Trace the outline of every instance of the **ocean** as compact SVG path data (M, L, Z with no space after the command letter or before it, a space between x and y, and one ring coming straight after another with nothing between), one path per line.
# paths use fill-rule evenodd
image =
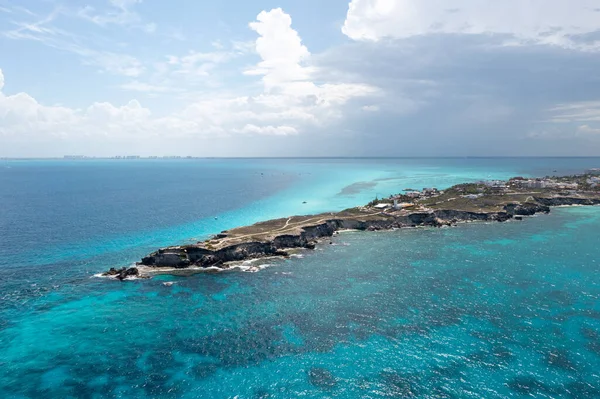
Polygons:
M444 229L423 228L385 232L345 232L327 243L287 260L262 260L260 273L231 272L183 277L164 276L122 283L93 276L111 267L129 265L157 247L200 240L225 229L277 217L341 210L410 188L445 187L465 181L575 173L600 165L600 158L483 158L407 159L218 159L164 160L0 160L0 398L510 398L514 397L583 398L600 397L600 319L599 246L600 207L554 208L550 215L501 224L470 224Z

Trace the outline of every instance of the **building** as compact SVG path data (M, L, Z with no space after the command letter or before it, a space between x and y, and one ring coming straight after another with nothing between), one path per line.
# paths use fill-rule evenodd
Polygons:
M397 210L408 207L414 205L411 203L399 203L399 199L397 198L393 198L393 207L396 211Z
M521 187L530 188L536 189L545 188L548 186L548 182L544 180L540 180L536 179L535 180L529 179L531 180L523 180L519 182L519 183Z
M562 189L572 190L576 190L578 188L578 184L576 183L558 183L557 186L557 188Z
M504 181L498 180L491 180L489 181L483 181L479 184L482 184L486 186L491 188L494 187L500 187L504 188L506 187L506 183Z
M406 196L412 198L420 198L421 194L419 191L410 191L405 193Z

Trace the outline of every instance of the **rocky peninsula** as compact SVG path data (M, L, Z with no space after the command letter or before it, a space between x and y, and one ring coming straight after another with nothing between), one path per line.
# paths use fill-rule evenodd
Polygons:
M320 240L328 239L341 230L353 230L374 231L424 226L441 227L467 222L504 222L551 211L550 207L574 205L600 205L600 171L590 170L584 174L571 176L530 179L516 177L506 181L486 181L456 185L442 191L435 188L426 188L419 190L406 189L403 193L380 199L375 199L367 205L344 210L340 212L277 219L224 231L207 240L194 244L162 248L144 258L133 267L110 270L102 275L122 280L144 277L159 273L218 271L230 269L235 262L278 256L287 258L291 251L299 249L313 249Z

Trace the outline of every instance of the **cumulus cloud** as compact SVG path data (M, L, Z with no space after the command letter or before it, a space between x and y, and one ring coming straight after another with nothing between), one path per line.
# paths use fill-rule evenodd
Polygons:
M405 38L429 34L500 34L509 35L515 39L516 43L540 43L587 49L600 49L600 42L578 43L575 36L598 31L600 26L600 16L597 0L514 0L492 1L469 0L351 0L342 32L354 40L376 41L386 38Z
M259 36L256 41L256 50L262 60L256 67L245 71L249 75L263 75L263 81L267 90L278 87L289 82L308 80L311 70L301 65L310 55L308 49L304 46L298 33L292 27L292 18L279 7L268 12L264 11L259 14L256 21L249 24L250 28L257 32Z
M264 11L257 16L257 21L250 23L250 28L257 32L259 36L256 41L256 51L262 60L254 67L245 71L246 75L261 75L264 85L265 93L260 100L264 103L271 101L279 106L325 108L337 105L342 105L354 98L376 95L380 90L376 87L360 83L330 82L319 84L315 82L315 68L309 64L311 55L307 47L303 45L299 33L292 28L292 18L281 9L277 8L268 12ZM331 117L336 112L328 112Z
M92 137L118 140L126 138L142 140L167 140L177 138L203 138L265 136L294 136L338 122L351 107L361 108L360 99L366 98L373 107L373 99L381 94L381 90L372 85L335 79L316 81L315 69L310 63L310 53L297 32L291 27L291 17L280 9L262 12L250 26L258 35L255 45L255 53L261 58L255 66L247 70L245 75L262 77L262 85L258 91L234 94L216 91L185 97L186 103L165 115L155 114L135 99L119 106L108 102L98 102L81 109L42 105L26 93L0 96L0 134L4 137L59 137L69 140L84 137ZM215 65L226 62L241 50L221 50L209 53L193 52L181 57L169 56L166 63L170 68L170 75L203 76ZM137 79L119 86L125 90L152 93L176 93L177 88ZM123 75L138 76L134 68L121 71ZM123 6L135 4L129 0Z

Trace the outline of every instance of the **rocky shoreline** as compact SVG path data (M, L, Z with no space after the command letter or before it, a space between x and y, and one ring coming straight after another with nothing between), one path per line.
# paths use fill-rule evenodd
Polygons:
M102 275L120 280L149 277L143 270L182 270L186 269L225 270L231 268L231 262L236 262L269 257L288 257L291 249L313 249L320 240L328 239L341 230L375 231L427 226L433 227L454 226L460 223L471 222L505 222L511 220L522 220L524 216L550 213L550 207L572 205L600 205L600 192L599 195L573 196L556 195L528 197L526 202L512 202L509 196L493 207L488 205L479 211L452 208L447 206L442 209L430 209L415 211L410 211L368 213L371 208L362 207L337 213L312 216L298 216L299 222L292 222L293 218L275 220L260 223L255 225L223 232L209 240L195 244L162 248L143 258L135 267L112 269Z

